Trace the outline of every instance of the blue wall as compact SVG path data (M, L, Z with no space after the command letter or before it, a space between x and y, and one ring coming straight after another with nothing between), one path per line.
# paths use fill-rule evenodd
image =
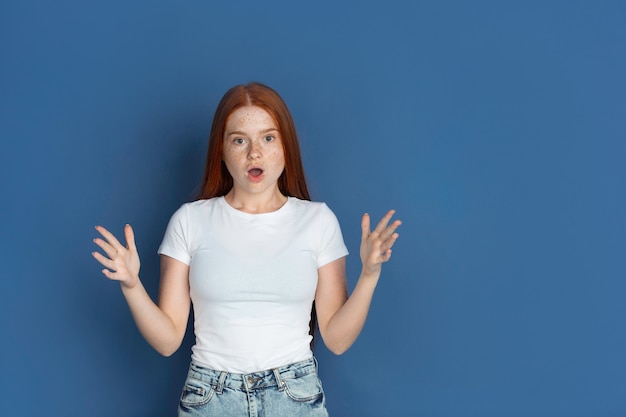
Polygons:
M352 287L358 272L359 215L366 210L378 217L393 206L404 221L392 262L386 266L365 330L353 348L342 357L333 357L321 344L316 350L332 416L510 416L626 416L626 80L626 7L624 2L561 1L509 4L498 2L299 2L123 1L12 1L0 3L0 174L2 257L0 288L0 415L47 416L173 416L188 363L191 339L171 358L161 358L138 335L117 284L105 280L91 255L96 223L121 233L125 221L135 225L145 285L154 296L158 287L158 246L170 214L193 195L201 173L212 114L221 95L234 84L257 80L277 88L291 108L299 130L313 199L326 201L339 217L351 253L348 265Z

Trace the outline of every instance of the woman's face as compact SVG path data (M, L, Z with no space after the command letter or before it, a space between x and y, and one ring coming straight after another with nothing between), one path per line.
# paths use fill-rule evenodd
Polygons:
M272 193L278 190L277 181L285 167L283 145L278 127L269 113L260 107L252 106L246 106L236 110L227 118L224 135L223 159L226 166L233 179L234 192L248 194Z

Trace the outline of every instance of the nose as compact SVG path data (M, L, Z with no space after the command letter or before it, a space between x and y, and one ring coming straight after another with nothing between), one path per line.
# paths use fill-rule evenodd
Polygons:
M256 141L251 141L248 151L248 159L254 159L258 158L262 156L262 153L260 144Z

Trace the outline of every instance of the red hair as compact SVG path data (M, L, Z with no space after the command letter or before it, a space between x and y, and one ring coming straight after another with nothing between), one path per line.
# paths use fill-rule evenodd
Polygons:
M292 117L285 103L278 93L269 87L259 83L253 82L246 85L237 85L226 92L216 109L210 134L205 169L199 194L197 199L206 199L226 195L233 186L233 180L223 161L223 144L225 127L228 117L237 109L246 106L253 106L260 107L271 115L279 130L283 147L285 166L284 170L278 180L279 191L284 195L306 200L310 200L304 172L296 130Z
M223 146L226 121L231 114L239 108L247 106L256 106L262 108L271 115L279 130L283 147L285 166L284 170L277 182L280 192L284 195L306 200L310 200L304 172L296 129L291 115L284 101L276 91L265 85L255 82L244 85L238 85L228 90L222 98L215 112L210 134L205 169L199 194L197 199L207 199L226 195L233 186L233 179L223 161ZM317 322L314 302L311 313L310 333L313 338L310 346L313 347Z

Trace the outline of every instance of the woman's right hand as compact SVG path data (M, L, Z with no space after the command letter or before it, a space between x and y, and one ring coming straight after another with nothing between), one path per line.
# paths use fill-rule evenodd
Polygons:
M106 240L99 238L94 238L94 243L100 247L107 256L105 256L98 252L92 252L92 256L106 268L101 271L105 276L111 280L119 281L122 286L128 289L135 287L139 281L140 259L136 248L133 231L131 226L127 224L124 229L126 242L126 246L122 245L115 236L102 226L96 226L96 229Z

